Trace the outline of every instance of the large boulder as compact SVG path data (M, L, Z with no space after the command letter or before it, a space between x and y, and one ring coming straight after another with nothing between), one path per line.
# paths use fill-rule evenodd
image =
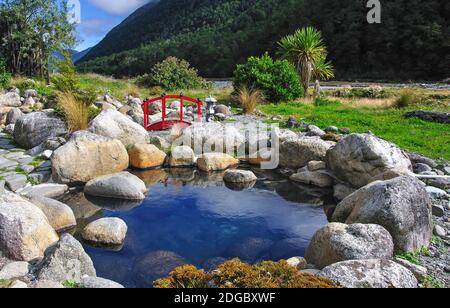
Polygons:
M230 183L249 183L257 181L257 177L256 176L252 171L242 170L227 170L224 175L224 181Z
M430 245L432 234L432 219L431 200L423 184L413 176L403 176L387 181L378 181L370 184L355 192L339 203L332 217L332 222L340 222L348 224L360 223L381 225L389 231L393 238L396 251L414 251Z
M195 156L194 152L190 147L186 146L177 146L172 149L169 164L171 168L184 167L190 167L194 165L195 163Z
M20 109L18 108L12 108L7 114L6 123L7 125L11 124L15 124L19 118L23 116L24 115Z
M62 232L71 229L77 225L76 219L72 210L69 206L63 203L56 200L44 197L38 197L36 196L31 199L31 202L39 208L46 216L50 224L57 232Z
M325 159L327 151L331 148L330 144L329 144L318 137L303 137L299 138L289 138L284 141L280 144L280 166L287 168L301 168L307 165L311 161L321 161Z
M412 272L400 265L390 260L372 259L367 260L353 260L337 263L323 269L317 276L327 278L337 283L340 286L346 288L418 288L418 282Z
M51 137L65 136L68 131L65 123L59 118L50 113L38 112L33 112L18 118L15 124L14 134L14 138L17 144L26 149L30 149L39 145Z
M131 166L135 168L142 169L147 169L152 168L164 166L163 165L166 159L166 153L157 148L155 145L149 144L136 144L131 147L128 151L129 158Z
M75 132L70 141L63 146L57 149L53 154L51 160L52 160L53 178L55 182L67 184L76 184L85 183L97 177L122 171L128 168L129 163L129 159L127 151L125 147L120 141L97 135L85 131Z
M112 110L105 110L92 121L89 128L89 131L95 134L120 140L126 147L132 146L136 144L148 144L148 133L142 126L136 123L118 111Z
M308 171L303 171L292 175L290 178L292 181L324 188L330 187L334 185L334 180L327 172L323 171L310 171L306 170Z
M42 211L34 205L18 196L11 193L4 193L0 198L0 251L6 256L11 259L19 261L29 261L43 256L46 249L58 241L58 236L54 230L50 225L46 217Z
M114 246L123 244L126 237L127 232L128 228L125 222L118 218L102 218L91 223L86 226L82 233L83 239L91 243L102 245L109 245Z
M395 170L398 172L405 174L411 173L412 167L411 162L408 157L403 151L393 144L369 134L351 134L340 141L331 149L327 152L327 164L336 176L358 188L362 187L374 181L374 178L390 170Z
M319 269L338 262L350 260L379 259L391 259L394 251L394 246L392 238L388 231L379 225L359 224L348 225L337 223L331 223L321 229L315 233L307 250L305 258L307 259L308 263L316 265Z
M37 279L42 280L54 281L62 283L68 280L78 282L80 282L84 276L96 277L96 271L92 261L90 258L85 252L81 244L69 234L65 234L61 236L60 241L48 249L45 253L44 259L37 265L34 271Z
M128 172L121 172L115 174L98 177L88 182L84 189L84 193L91 196L130 200L141 200L145 199L145 193L147 189L144 182L136 176Z
M21 99L18 93L14 92L9 92L5 94L1 94L0 92L0 106L13 107L20 107L22 104Z
M197 165L200 170L208 172L225 170L232 166L239 165L239 160L229 155L220 153L205 153L199 157L197 161Z

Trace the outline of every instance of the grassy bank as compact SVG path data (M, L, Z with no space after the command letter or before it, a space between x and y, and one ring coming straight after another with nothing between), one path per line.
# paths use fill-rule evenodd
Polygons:
M404 113L414 110L450 111L450 91L426 90L415 90L408 94L399 108L398 103L399 97L403 97L402 90L390 88L382 93L383 98L374 99L374 98L361 97L358 90L350 95L341 97L334 97L336 91L326 91L323 98L314 102L310 99L278 104L269 104L261 105L257 108L270 118L274 116L282 116L281 125L287 124L287 119L292 116L323 128L333 125L341 128L345 127L354 132L364 132L371 131L378 136L395 143L405 149L434 158L444 158L450 161L450 128L448 124L442 124L413 119L407 119L403 117ZM160 88L143 88L137 87L132 79L118 79L92 74L79 75L81 87L88 89L94 87L99 94L109 92L121 101L128 94L137 95L142 99L160 95L165 91ZM215 89L210 89L177 91L179 93L196 98L204 98L211 95L217 98L219 102L236 107L231 96L233 88ZM34 85L29 83L26 79L14 79L13 84L22 89L35 87L41 95L55 95L52 85L47 86L41 81L37 80Z
M418 106L412 106L405 108L392 108L386 100L373 100L371 107L368 100L363 100L365 104L352 103L326 99L322 99L315 102L301 102L264 105L260 107L261 111L271 116L280 115L287 119L290 115L323 128L333 125L341 128L345 127L354 132L365 132L370 131L380 137L395 143L405 149L435 158L444 158L450 161L450 128L448 124L442 124L424 121L417 119L407 119L403 116L405 112L418 109L427 110L449 110L447 103Z

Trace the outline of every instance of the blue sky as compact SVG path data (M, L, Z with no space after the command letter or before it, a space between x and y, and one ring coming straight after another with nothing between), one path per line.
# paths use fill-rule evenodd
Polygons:
M77 27L77 34L81 42L76 47L77 51L81 51L96 44L115 26L125 19L131 13L135 10L150 1L148 0L80 0L81 8L81 22Z

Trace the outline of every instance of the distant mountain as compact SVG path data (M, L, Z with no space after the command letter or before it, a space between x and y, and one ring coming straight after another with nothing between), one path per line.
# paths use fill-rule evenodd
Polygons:
M139 9L114 29L78 63L79 70L118 76L135 76L148 73L153 65L168 56L174 56L186 59L206 77L231 77L236 64L244 62L249 56L263 54L266 50L275 56L278 39L304 26L312 25L322 31L329 51L329 56L336 68L337 78L348 79L432 79L437 80L447 78L450 67L450 18L450 0L383 0L381 24L369 24L366 17L368 12L365 0L162 0L153 1Z
M92 50L92 47L91 47L79 52L74 52L72 56L72 60L75 64L76 63L80 60Z

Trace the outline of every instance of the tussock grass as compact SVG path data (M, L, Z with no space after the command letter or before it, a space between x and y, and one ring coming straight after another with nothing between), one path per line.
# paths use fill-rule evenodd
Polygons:
M130 83L128 83L126 87L126 93L129 97L130 96L137 98L140 98L141 96L140 89L137 85Z
M258 105L264 103L265 99L264 95L261 91L257 90L250 90L246 88L242 88L244 89L239 90L235 98L242 107L244 111L246 114L250 114L255 112Z
M59 93L57 97L58 105L61 109L64 115L68 125L69 131L73 132L86 129L88 128L89 120L89 111L87 106L81 102L77 100L73 94L69 93Z

